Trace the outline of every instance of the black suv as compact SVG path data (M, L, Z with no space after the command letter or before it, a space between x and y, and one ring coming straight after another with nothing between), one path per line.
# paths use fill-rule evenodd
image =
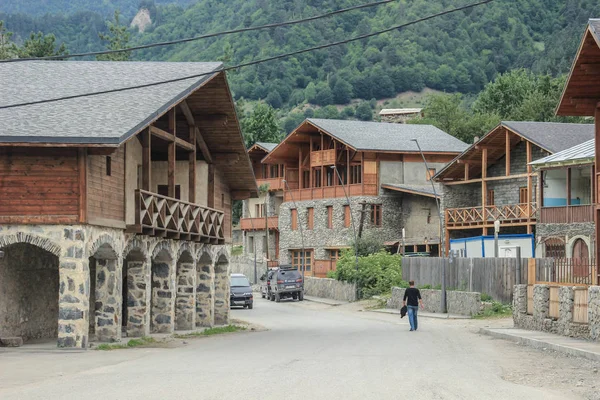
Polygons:
M303 301L304 295L304 288L302 276L299 271L290 266L281 265L278 270L274 271L270 279L270 300L278 302L283 298L291 298L295 300Z
M253 290L248 279L245 275L241 274L230 274L230 306L241 306L245 308L252 309L253 307Z

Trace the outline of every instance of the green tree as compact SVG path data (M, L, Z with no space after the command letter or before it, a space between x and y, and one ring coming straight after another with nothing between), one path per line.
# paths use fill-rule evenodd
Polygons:
M13 33L9 31L7 31L4 25L4 21L0 20L0 60L16 58L18 51L17 47L11 40Z
M120 11L114 11L114 22L107 22L107 26L109 31L108 33L99 33L99 38L108 43L107 48L109 50L119 50L129 46L130 34L127 30L127 26L120 24ZM95 58L99 61L126 61L130 59L130 52L126 51L124 52L119 52L101 55L99 55Z
M257 142L268 142L279 143L282 138L282 134L275 110L270 105L259 103L254 109L250 115L244 117L241 122L241 127L246 145L248 148Z
M337 79L333 89L333 99L336 104L345 104L349 103L352 97L352 86L346 81L342 79Z
M40 31L37 34L31 33L29 38L24 43L22 47L18 49L19 58L29 58L46 57L62 55L67 55L68 52L64 43L57 47L56 43L56 38L53 34L43 35Z
M358 105L356 109L355 114L357 118L363 121L372 121L373 117L373 112L369 103L370 102L363 101Z

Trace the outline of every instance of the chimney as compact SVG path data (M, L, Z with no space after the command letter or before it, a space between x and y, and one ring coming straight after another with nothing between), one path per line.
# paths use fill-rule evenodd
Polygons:
M473 143L477 143L479 140L480 139L479 136L475 136L473 140Z

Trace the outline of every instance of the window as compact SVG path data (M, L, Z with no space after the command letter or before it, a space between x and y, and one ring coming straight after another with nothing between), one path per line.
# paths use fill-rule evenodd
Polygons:
M358 184L362 182L361 173L362 168L361 165L352 165L350 168L350 184Z
M271 165L270 168L270 178L275 178L279 177L279 166L278 164L276 165Z
M308 218L307 216L307 228L308 230L312 230L314 227L314 208L311 207L307 209Z
M168 194L168 185L158 185L158 194L163 196L170 197ZM181 189L180 185L176 185L175 188L175 198L178 200L182 199L181 198Z
M254 237L250 236L248 238L248 247L247 252L250 253L254 253Z
M426 181L430 181L432 177L436 174L436 169L434 168L429 168L427 171Z
M264 164L261 165L262 179L267 179L268 177L268 165Z
M344 208L344 227L348 228L351 224L351 218L350 207L349 205L345 205Z
M341 250L339 249L331 249L327 251L328 253L329 259L333 261L337 261L340 258L341 254Z
M313 187L321 187L321 182L322 184L321 177L321 170L320 168L314 170L313 183Z
M110 156L106 156L106 174L107 176L111 176L112 172L112 160Z
M310 171L306 170L308 171L303 171L303 183L302 187L306 189L306 188L310 188Z
M326 186L334 186L335 184L339 184L339 182L336 182L336 179L335 172L333 169L329 168L327 168L326 173Z
M519 202L520 204L524 204L528 203L528 192L527 187L521 187L519 191Z
M265 216L265 205L263 204L256 204L255 207L255 218L261 218Z
M382 205L380 204L373 204L371 208L371 221L372 225L380 227L382 226Z
M487 205L495 205L494 192L493 188L487 191Z
M327 206L327 225L328 229L332 229L333 227L333 207L331 206Z
M297 211L296 209L292 209L291 212L291 229L293 230L297 230L298 218Z
M292 266L295 267L298 271L302 271L302 250L291 250ZM305 250L305 260L304 265L306 273L312 271L312 250Z

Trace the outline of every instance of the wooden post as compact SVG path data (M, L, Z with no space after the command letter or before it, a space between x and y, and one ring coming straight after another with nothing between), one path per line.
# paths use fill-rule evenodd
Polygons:
M349 149L350 148L346 147L346 157L347 161L346 170L346 186L348 186L349 185L351 180L350 177L350 160Z
M510 168L511 158L511 148L510 133L508 129L506 129L506 139L505 150L506 154L505 158L506 162L505 167L505 175L508 176L511 174Z
M482 169L481 173L482 179L481 193L482 199L482 216L484 227L487 219L486 217L487 195L487 158L488 160L487 153L487 148L483 148L482 153ZM485 227L484 230L485 232Z
M571 188L572 184L571 180L572 174L571 169L572 168L568 167L566 173L566 196L567 206L571 206Z
M470 165L467 163L463 164L465 165L464 180L467 181L469 180L469 175L470 173L469 168L470 170Z
M176 148L175 141L168 143L168 196L174 199L176 194L175 187L175 175L176 153ZM176 136L176 121L175 108L173 108L168 112L168 116L169 132L175 136Z
M360 171L361 175L361 195L365 194L364 193L364 152L361 152L361 167Z
M78 159L79 181L79 223L87 223L87 148L78 148Z
M531 142L527 141L526 143L527 161L527 174L528 172L527 181L527 218L530 219L532 218L532 205L533 201L532 178L532 167L530 164L532 161L532 153ZM530 234L533 232L533 227L531 224L527 224L527 233Z
M313 174L314 172L312 166L313 146L313 137L311 136L310 135L309 153L310 151L309 160L309 185L311 189L314 188L314 181Z
M595 155L596 153L595 162L594 186L595 190L594 210L595 228L595 252L596 263L598 263L600 259L600 246L598 246L600 239L600 222L598 219L598 214L600 210L597 203L599 198L598 191L600 186L597 184L600 170L599 166L598 157L597 155L600 154L600 103L598 103L596 107L594 116L595 120Z
M210 208L214 208L215 202L215 189L214 191L215 183L215 169L214 164L208 164L208 172L207 195L207 206Z
M320 132L321 136L321 147L320 149L321 155L320 159L321 163L321 183L322 199L324 196L324 189L326 180L324 168L323 164L324 146L324 136L322 132Z
M196 202L196 150L197 146L194 145L194 150L189 153L189 191L188 200L191 204ZM196 133L195 127L191 126L190 125L189 130L190 143L196 144L195 131Z
M531 257L528 261L528 277L527 275L528 282L527 280L528 285L534 285L536 282L536 259L532 258Z
M300 144L299 152L299 156L298 173L298 177L299 187L298 187L300 190L303 189L304 185L303 184L303 179L302 160L302 148Z
M141 134L142 142L142 190L151 191L151 134L148 128Z

